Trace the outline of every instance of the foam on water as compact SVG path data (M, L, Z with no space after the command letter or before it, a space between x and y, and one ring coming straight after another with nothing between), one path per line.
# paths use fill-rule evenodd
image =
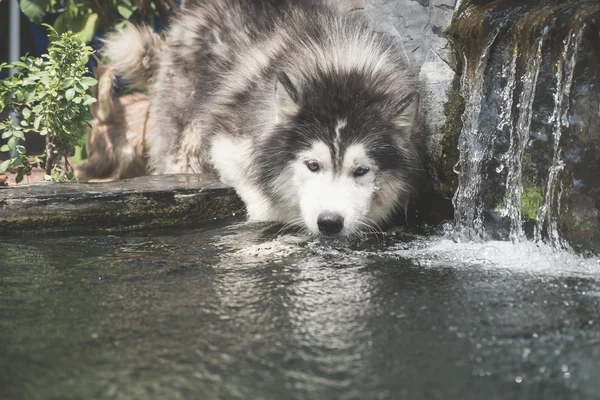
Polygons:
M339 265L360 265L361 261L372 257L410 260L415 264L429 268L449 267L456 268L499 269L532 275L547 276L597 276L600 271L600 259L583 257L567 250L557 248L551 244L524 240L518 242L457 240L453 228L443 234L428 236L411 235L405 232L386 234L377 238L371 236L360 242L330 241L320 241L314 238L297 234L283 234L269 237L254 235L251 239L247 236L256 230L249 223L246 230L241 230L240 235L226 236L223 243L234 251L222 254L223 262L239 264L273 262L287 262L288 257L325 264L332 263Z
M525 241L516 243L501 241L489 241L484 243L470 242L459 243L444 237L433 237L425 241L417 248L386 251L385 254L397 255L413 259L425 266L453 265L457 267L470 267L499 268L524 273L550 275L554 276L559 275L597 275L600 271L600 260L593 258L585 258L564 250L559 250L548 244Z

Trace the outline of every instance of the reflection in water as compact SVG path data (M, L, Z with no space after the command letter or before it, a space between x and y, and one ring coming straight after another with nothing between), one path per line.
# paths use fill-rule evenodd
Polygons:
M16 240L3 244L0 271L0 381L4 399L22 398L29 392L32 398L137 398L143 399L232 398L401 398L522 398L592 398L600 389L600 333L597 312L600 302L600 288L590 261L545 253L552 268L542 268L543 258L534 259L517 244L466 245L399 234L378 238L381 243L328 244L288 235L279 236L268 226L242 223L225 226L221 223L190 231L163 231L106 236L39 238L34 242Z

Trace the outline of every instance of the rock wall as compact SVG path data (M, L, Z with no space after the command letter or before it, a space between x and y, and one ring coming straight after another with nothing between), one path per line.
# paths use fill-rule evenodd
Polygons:
M460 118L462 104L458 91L457 71L459 64L455 58L453 49L444 31L450 24L457 0L364 0L362 5L366 14L373 22L378 29L397 36L402 46L404 56L409 64L418 71L421 84L421 109L428 138L427 147L428 158L426 167L432 179L435 191L447 199L452 199L456 186L456 175L452 170L457 161L457 140L461 127Z

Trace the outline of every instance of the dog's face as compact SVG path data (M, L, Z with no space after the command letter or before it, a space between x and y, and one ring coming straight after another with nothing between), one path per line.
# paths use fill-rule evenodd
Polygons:
M354 235L360 231L376 228L392 215L397 206L403 206L410 194L409 169L413 167L414 148L410 145L410 132L416 115L416 101L410 101L400 107L400 111L387 115L367 109L367 117L361 115L363 110L349 110L347 117L333 118L328 110L319 110L313 105L303 105L294 86L284 77L278 81L276 89L277 121L281 127L272 137L267 147L273 152L271 160L264 163L270 164L270 189L288 209L295 210L289 222L304 226L313 234L330 237L341 237Z
M293 190L297 192L299 209L304 223L312 233L328 236L347 236L365 227L376 223L370 214L376 187L378 168L377 164L367 156L364 146L355 144L347 148L340 162L336 164L336 160L332 158L331 150L323 141L316 141L306 150L300 153L297 158L290 166L292 173Z

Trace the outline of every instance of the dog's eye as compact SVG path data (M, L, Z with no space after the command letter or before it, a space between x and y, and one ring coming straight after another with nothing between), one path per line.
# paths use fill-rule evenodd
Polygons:
M321 168L318 162L314 161L307 161L305 163L308 169L312 172L318 172Z
M360 177L363 176L369 172L369 168L365 167L359 167L355 169L353 174L355 178L356 177Z

